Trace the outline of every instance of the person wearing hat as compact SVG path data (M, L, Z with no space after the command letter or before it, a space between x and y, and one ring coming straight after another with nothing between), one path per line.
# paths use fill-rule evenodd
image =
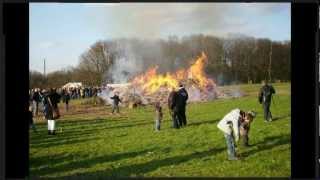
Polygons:
M235 143L239 141L240 132L240 127L241 123L247 122L248 123L250 119L248 115L247 117L245 112L237 108L238 109L234 109L224 116L222 120L218 123L217 127L222 131L226 140L227 150L228 156L228 160L238 160L239 158L237 157L235 147Z
M243 121L242 121L240 125L240 136L242 144L244 147L248 147L249 145L249 135L250 125L255 117L256 117L256 113L252 111L247 111L249 112L245 113L244 119L248 119Z
M176 110L180 126L185 126L187 125L186 114L186 106L188 98L188 94L186 90L183 85L183 84L180 83L179 85L179 89L177 93L178 95L176 101Z

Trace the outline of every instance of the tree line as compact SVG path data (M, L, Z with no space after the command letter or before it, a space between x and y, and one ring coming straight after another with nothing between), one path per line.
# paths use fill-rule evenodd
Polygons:
M123 76L128 80L132 77L143 72L151 66L158 65L160 72L176 71L180 68L186 68L190 66L190 61L198 56L203 52L208 56L208 63L205 69L208 76L212 78L220 85L225 85L233 83L259 83L264 80L279 81L291 81L291 41L271 41L270 39L247 37L249 36L237 36L229 38L223 38L201 34L199 35L193 35L180 38L176 36L170 36L166 39L150 40L135 39L135 38L128 39L100 40L93 44L85 51L80 55L78 65L50 73L45 76L41 73L36 71L30 71L30 88L59 87L69 82L81 82L88 86L99 86L104 83L118 83L117 77ZM130 61L134 62L129 67Z

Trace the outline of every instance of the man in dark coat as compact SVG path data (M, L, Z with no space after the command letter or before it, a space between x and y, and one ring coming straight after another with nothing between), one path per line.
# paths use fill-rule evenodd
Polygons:
M175 111L174 110L176 103L177 96L176 98L177 94L178 95L176 91L173 89L172 89L168 97L168 106L169 112L172 118L173 124L173 128L174 128L178 129L180 126L179 124L177 112Z
M113 114L115 110L118 114L119 112L119 102L121 102L120 98L119 97L117 92L116 92L113 97L109 97L113 100L112 108L112 112Z
M59 95L56 91L56 89L51 89L50 96L50 98L52 102L52 106L54 111L56 115L54 118L54 119L58 119L60 116L59 108L58 107L58 103L60 103L61 95Z
M188 94L186 90L182 84L179 85L179 91L178 89L177 95L175 99L175 110L177 114L180 126L185 126L187 125L186 114L186 106L188 98Z
M264 112L264 116L265 122L271 122L272 120L272 115L270 109L271 102L272 98L272 95L275 94L275 90L272 85L269 85L267 81L264 81L264 85L263 86L260 90L259 97L259 101L263 106Z

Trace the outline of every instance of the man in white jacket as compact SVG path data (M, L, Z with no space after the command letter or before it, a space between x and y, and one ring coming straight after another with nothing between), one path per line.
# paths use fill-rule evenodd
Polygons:
M218 124L217 127L223 132L225 137L228 150L228 159L231 160L238 160L238 157L236 156L235 147L235 140L236 142L239 140L239 136L240 126L241 122L245 121L245 112L240 110L241 109L234 109L226 115L224 117Z

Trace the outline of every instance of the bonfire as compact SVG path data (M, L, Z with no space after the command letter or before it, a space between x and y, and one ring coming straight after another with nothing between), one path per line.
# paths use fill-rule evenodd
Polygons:
M188 69L181 69L173 73L169 72L162 74L157 73L158 66L154 66L149 69L144 73L132 78L132 80L125 84L120 84L115 85L109 84L101 97L102 97L110 103L109 94L117 91L122 99L122 104L134 107L138 105L149 104L156 102L166 103L169 94L172 89L178 90L179 83L183 83L185 87L188 92L189 96L188 102L194 102L214 100L220 96L224 96L224 94L219 91L216 84L213 79L208 78L205 73L204 68L208 61L206 54L203 51L200 56L195 59L192 64Z

